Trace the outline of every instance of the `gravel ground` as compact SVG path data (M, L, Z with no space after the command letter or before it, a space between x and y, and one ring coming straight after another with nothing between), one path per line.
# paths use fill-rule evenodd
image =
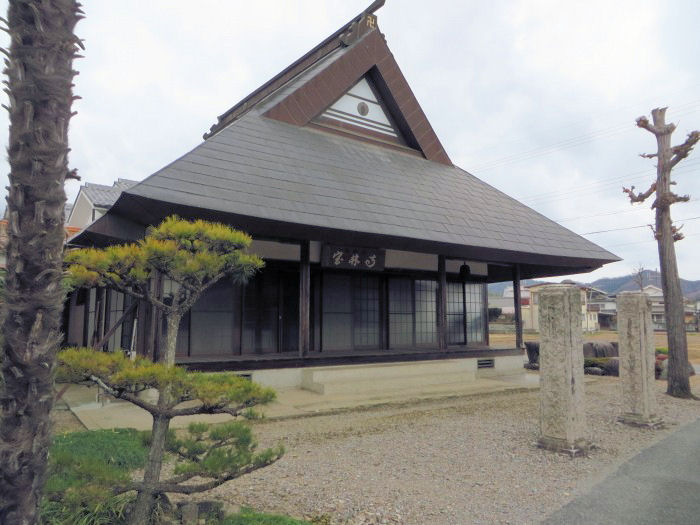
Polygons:
M255 430L262 446L282 441L288 450L285 456L273 466L227 483L198 499L218 499L230 505L243 505L305 518L328 516L333 524L423 524L537 523L627 459L684 424L700 417L700 401L677 400L664 395L665 382L657 382L660 412L668 427L658 430L627 427L614 421L620 411L618 379L599 378L586 385L587 418L591 439L597 446L588 457L574 459L535 448L538 426L538 392L532 391L491 394L394 406L315 417L256 423ZM692 378L694 390L700 390L700 377Z

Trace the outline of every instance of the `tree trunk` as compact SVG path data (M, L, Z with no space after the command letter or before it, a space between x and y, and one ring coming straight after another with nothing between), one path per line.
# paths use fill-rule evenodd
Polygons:
M657 231L664 231L663 236L658 243L664 301L664 306L669 353L668 358L668 373L667 392L670 396L685 398L692 397L689 379L687 342L684 318L684 302L677 267L674 243L671 228L670 210L666 208L665 210L657 209L657 215L656 219Z
M7 312L3 325L2 370L4 384L0 399L0 523L29 525L37 522L37 509L45 476L50 432L49 414L53 404L53 380L56 354L61 338L61 317L64 295L61 285L64 234L65 179L68 175L68 122L71 117L73 65L77 40L72 30L81 17L78 3L73 0L15 1L9 2L8 25L11 41L6 71L8 77L10 125L8 155L11 168L8 200L9 238L7 249L6 304Z
M667 392L671 396L683 398L692 397L689 379L687 342L684 321L684 301L677 266L675 250L675 242L670 211L671 175L671 138L672 128L665 128L665 109L655 109L652 113L654 126L660 130L669 129L667 133L656 133L658 149L656 200L656 235L658 247L669 353Z
M154 501L155 494L155 487L159 480L160 476L165 449L165 445L169 427L170 419L162 416L154 416L152 428L152 440L145 468L143 481L145 489L138 493L134 509L130 518L131 525L142 525L148 523ZM159 406L164 406L167 393L160 393Z
M160 353L160 362L161 362L169 366L174 366L175 362L177 338L182 314L171 312L166 312L166 335L164 343L164 348Z

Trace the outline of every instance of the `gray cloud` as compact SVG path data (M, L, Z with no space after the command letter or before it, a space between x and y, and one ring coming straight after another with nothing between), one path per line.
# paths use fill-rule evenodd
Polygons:
M654 162L637 157L638 153L655 149L652 136L634 126L634 119L657 105L670 105L669 115L680 125L674 140L680 142L691 129L700 129L700 73L696 68L699 44L694 23L700 15L698 2L566 2L525 0L506 2L426 2L390 0L378 13L380 26L397 60L448 152L457 164L550 217L579 233L643 225L654 219L647 205L632 208L620 190L623 183L646 187L654 177ZM86 18L78 26L79 35L86 40L86 57L77 63L76 93L84 98L76 103L78 114L71 123L71 165L78 168L84 180L109 184L119 176L141 180L196 145L217 116L363 9L370 1L324 0L250 2L199 0L196 9L188 1L85 1ZM639 228L586 236L626 259L582 278L622 274L641 262L648 268L658 267L656 248L648 229ZM680 273L685 278L700 279L700 219L686 223L687 239L677 244ZM700 199L700 150L678 166L678 191ZM699 201L673 207L676 219L700 216ZM78 185L71 182L67 191L74 197ZM6 130L7 118L1 115L0 126Z

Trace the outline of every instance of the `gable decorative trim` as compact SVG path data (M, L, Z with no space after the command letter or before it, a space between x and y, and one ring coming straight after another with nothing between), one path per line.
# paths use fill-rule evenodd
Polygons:
M382 97L404 138L409 146L422 152L426 159L451 166L452 163L415 97L379 30L375 29L363 36L349 47L345 53L299 88L267 111L263 116L298 126L304 126L340 98L365 75L369 76Z

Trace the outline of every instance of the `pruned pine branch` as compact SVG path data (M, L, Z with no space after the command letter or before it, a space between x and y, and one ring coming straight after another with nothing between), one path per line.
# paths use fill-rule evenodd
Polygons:
M158 482L154 487L154 491L161 494L166 493L193 494L210 490L226 482L242 476L262 467L258 465L250 465L245 468L232 472L228 472L221 476L204 483L188 485L182 485L179 480L180 476L162 482ZM112 490L116 494L120 494L131 491L142 491L150 489L143 482L137 482L121 486L116 487Z
M237 478L254 471L266 465L258 465L254 464L233 472L229 472L219 477L212 478L210 481L194 485L184 485L176 483L170 483L168 479L155 485L160 493L193 494L213 489L226 482ZM279 458L276 458L268 463L269 464Z
M673 156L670 161L670 166L673 167L677 164L683 159L687 157L692 150L695 145L700 141L700 131L696 130L688 134L686 140L683 144L676 146L671 149Z
M234 416L239 416L243 410L257 404L253 402L250 403L242 403L238 405L230 405L226 403L208 404L203 404L192 407L180 408L181 409L175 408L168 411L167 416L174 417L204 414L228 414Z
M156 405L147 402L140 398L136 395L124 389L109 384L98 376L90 375L89 379L115 398L123 399L147 411L151 414L159 414L164 410Z
M641 156L639 157L650 159L658 157L658 153L653 153L649 154L643 153L638 155Z
M630 197L630 203L643 202L656 191L656 183L652 183L650 187L646 192L640 193L634 193L635 186L631 186L630 188L623 188L623 193L625 193Z

